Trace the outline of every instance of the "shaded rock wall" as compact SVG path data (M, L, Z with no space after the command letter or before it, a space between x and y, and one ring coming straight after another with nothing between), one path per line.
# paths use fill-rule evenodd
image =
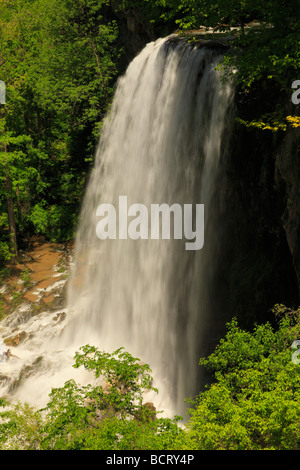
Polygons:
M293 263L299 286L300 286L300 128L295 128L288 131L281 145L277 150L275 163L276 167L276 179L278 183L284 184L284 191L286 204L281 219L286 236L288 246L293 259Z
M229 315L235 315L240 318L243 324L249 328L254 322L273 321L274 317L270 309L277 303L283 303L290 307L298 306L300 286L300 184L299 132L296 128L280 134L247 128L235 123L232 135L229 155L224 163L227 183L224 197L226 201L226 227L222 255L219 268L219 281L222 286L222 301ZM252 104L242 102L237 94L235 115L252 118L248 108ZM265 95L266 103L271 96ZM263 98L259 105L263 105Z
M117 1L112 1L111 6L107 13L108 17L117 21L119 32L119 43L124 52L121 57L119 68L121 71L125 71L132 59L144 48L146 44L156 39L164 34L156 30L150 22L144 21L141 12L135 8L129 8L125 10L120 9L119 2Z

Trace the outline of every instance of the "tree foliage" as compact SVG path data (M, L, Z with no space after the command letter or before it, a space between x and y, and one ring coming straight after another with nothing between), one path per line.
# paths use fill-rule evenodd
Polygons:
M84 346L76 353L74 367L83 367L94 375L96 383L83 386L72 380L67 381L62 388L52 388L47 406L41 410L36 410L27 404L10 405L1 398L0 405L3 409L0 415L0 449L89 450L268 450L298 450L300 446L300 371L299 367L300 309L292 310L278 304L274 309L276 322L273 326L269 323L256 325L252 331L243 330L234 319L228 323L227 333L209 357L200 359L200 366L205 368L212 374L213 380L199 395L189 401L189 418L184 427L178 425L178 416L173 419L160 417L160 412L142 401L144 393L150 390L157 391L153 388L151 368L121 348L109 354L89 345Z
M117 72L116 65L120 53L114 45L118 34L116 22L103 16L107 2L92 0L62 1L54 0L46 1L6 0L0 3L0 76L6 86L6 103L2 108L1 142L7 143L7 153L2 152L0 156L0 178L5 178L4 165L10 173L12 184L12 195L18 233L21 237L32 234L41 234L54 241L67 240L73 237L85 179L92 161L101 123L111 101L113 82ZM2 226L2 247L7 241L6 193L1 184L0 195L0 222ZM3 250L2 259L8 257Z
M286 110L290 102L292 81L299 79L300 43L300 10L295 0L220 0L211 2L203 0L1 0L0 5L0 78L6 85L6 105L0 105L0 265L11 259L12 251L8 203L12 201L18 237L22 238L34 234L44 235L52 241L67 240L73 237L86 177L92 164L102 121L110 106L116 80L121 71L120 60L126 45L120 39L121 22L132 16L146 29L149 39L172 33L175 29L192 31L203 26L226 32L233 37L232 46L224 57L222 66L230 74L233 69L240 102L249 104L250 116L238 116L238 123L253 129L276 132L300 126L297 106ZM201 360L200 365L209 369L214 376L214 382L192 402L187 430L183 431L174 420L154 419L152 410L144 407L142 401L143 392L152 389L150 369L121 349L109 354L87 345L75 357L75 367L84 367L98 378L105 378L105 384L83 387L70 380L62 388L52 390L46 411L36 411L25 405L8 408L4 400L0 400L3 410L0 428L0 443L3 448L106 449L157 449L181 448L204 449L299 449L299 365L291 362L291 344L299 335L299 310L293 313L287 311L275 329L269 324L255 326L253 333L242 330L234 320L228 324L228 333L210 357Z
M87 344L75 356L74 368L83 367L92 372L99 384L82 386L73 380L67 381L63 387L52 389L47 407L42 410L35 410L27 404L19 404L6 411L7 404L2 399L4 410L1 414L0 433L0 448L30 450L34 449L59 450L119 450L164 449L172 448L184 431L177 424L178 418L172 419L158 417L155 408L143 403L143 394L150 390L157 391L152 385L151 368L121 348L109 354Z
M229 322L226 337L220 341L219 345L209 357L201 359L200 364L209 370L214 376L214 383L196 398L190 411L191 416L188 426L188 445L194 449L259 450L297 450L300 445L300 371L298 362L293 360L293 343L300 338L300 310L292 311L278 304L275 309L279 327L273 328L270 323L255 326L253 333L241 329L235 319Z

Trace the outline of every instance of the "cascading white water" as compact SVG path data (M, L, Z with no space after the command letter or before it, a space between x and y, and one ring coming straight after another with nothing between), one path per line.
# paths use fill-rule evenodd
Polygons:
M84 199L76 242L75 265L69 292L69 306L73 316L72 326L65 332L70 341L100 345L102 349L111 351L121 346L151 366L165 405L172 403L176 411L182 411L184 398L195 391L200 348L207 318L209 280L214 261L215 240L218 236L213 203L222 152L222 137L232 97L232 87L228 84L222 84L216 66L220 60L216 52L203 48L198 48L181 41L174 42L164 39L149 44L130 64L126 73L119 81L110 113L105 122L94 166ZM186 251L183 240L99 240L96 235L96 210L100 203L108 203L118 207L118 198L123 195L127 196L128 204L141 203L148 207L152 204L205 204L205 245L201 251Z
M109 352L121 347L150 365L159 394L151 398L157 407L170 415L183 413L185 398L196 393L199 376L198 362L208 333L207 325L214 321L211 300L214 296L213 276L220 243L220 222L221 160L224 150L224 135L228 125L233 92L230 84L221 82L216 66L220 60L219 54L211 49L200 48L171 37L151 43L132 61L123 77L119 80L110 112L104 124L94 165L83 202L77 236L73 270L69 284L67 316L64 325L53 324L52 314L47 312L31 318L23 327L28 333L28 339L18 349L22 360L5 366L10 375L17 377L22 366L39 356L43 356L42 367L12 393L14 398L40 406L46 405L52 387L63 386L64 382L72 377L83 384L92 379L86 372L72 369L74 351L87 343ZM199 251L185 250L185 239L99 240L96 235L97 218L96 211L99 204L108 203L118 207L119 196L127 196L128 205L139 203L149 207L153 204L205 204L205 246ZM5 320L2 326L3 337L8 336L17 321L20 328L26 315L17 312Z

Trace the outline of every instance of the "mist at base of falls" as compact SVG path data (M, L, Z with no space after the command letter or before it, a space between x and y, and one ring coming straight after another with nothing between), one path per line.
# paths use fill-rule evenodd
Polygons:
M23 329L35 330L34 339L19 347L24 359L44 354L47 359L44 366L15 392L15 397L25 401L47 402L47 395L52 387L61 386L71 378L87 383L92 379L87 372L72 369L72 360L75 350L87 343L109 352L121 347L150 365L159 394L150 398L158 408L178 415L185 409L184 400L199 389L200 374L198 363L203 351L209 324L212 320L211 311L215 294L213 282L221 241L220 225L222 165L228 132L233 95L231 83L221 81L220 72L216 68L221 59L217 51L197 47L180 40L175 41L165 38L148 44L130 64L124 76L119 79L111 109L104 123L95 159L82 204L72 270L69 282L67 318L58 332L51 327L47 312L33 319ZM149 208L153 204L178 204L182 207L187 204L205 204L204 245L201 250L185 250L186 239L124 239L100 240L96 235L96 228L100 218L95 215L99 204L110 204L117 207L120 196L127 196L128 204L142 204Z

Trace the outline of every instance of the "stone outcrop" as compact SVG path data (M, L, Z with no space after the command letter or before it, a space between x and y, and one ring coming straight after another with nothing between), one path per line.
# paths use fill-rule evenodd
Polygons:
M42 364L43 358L42 356L38 356L32 363L33 364L24 365L20 371L18 376L16 379L12 380L9 386L9 393L12 393L16 391L23 383L23 382L38 371Z
M287 242L291 253L300 291L300 128L295 128L288 131L286 136L276 155L276 175L277 181L284 181L286 206L282 216L282 222L286 235Z
M17 334L4 339L4 342L7 346L14 347L18 346L24 339L26 336L26 332L24 331L22 331Z
M153 403L151 402L145 402L140 409L136 414L136 419L139 421L146 421L148 422L155 421L157 416L156 415L156 409Z
M259 113L263 114L267 105L273 98L272 93L263 82L261 88L249 97L239 94L237 89L230 128L230 116L228 116L228 127L227 131L230 136L227 153L223 153L220 163L221 167L216 195L216 203L220 208L220 218L218 235L220 246L216 262L211 310L213 317L213 325L206 335L209 343L208 352L212 351L216 343L225 333L224 323L235 315L243 327L252 328L254 323L275 322L271 308L279 302L291 308L298 307L300 298L300 156L300 128L290 128L285 132L275 132L245 127L234 120L236 116L246 121L256 120ZM296 110L291 108L285 95L280 97L285 115L293 114ZM218 331L217 324L221 325Z
M3 313L6 317L4 321L5 325L16 328L20 323L24 323L31 317L38 314L43 311L47 310L55 312L62 309L66 304L66 288L72 249L71 244L67 246L63 244L53 243L47 243L37 237L29 241L27 250L21 253L21 258L19 264L11 267L12 275L5 281L1 287L0 299L2 303Z

